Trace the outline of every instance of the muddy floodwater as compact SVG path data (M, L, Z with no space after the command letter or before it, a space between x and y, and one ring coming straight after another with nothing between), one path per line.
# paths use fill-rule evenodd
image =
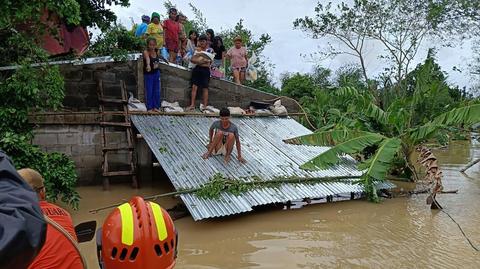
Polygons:
M454 222L443 212L430 210L425 203L426 194L390 199L375 204L359 200L310 205L294 210L265 210L226 218L194 222L190 216L174 221L179 233L179 253L176 268L202 269L219 268L480 268L480 252L476 252L467 242ZM448 149L434 151L443 167L445 190L458 189L458 194L440 194L437 200L451 216L459 223L473 243L480 249L480 163L467 171L467 178L458 171L469 162L480 157L480 144L465 141L452 144ZM109 210L92 215L87 210L127 199L135 194L144 195L156 194L171 191L171 185L156 181L138 190L133 190L126 185L113 185L110 192L102 192L101 186L77 188L82 197L79 211L71 213L75 223L95 219L101 225ZM86 255L91 268L98 268L94 241L81 244L81 249ZM171 198L165 198L156 201L168 209L179 201ZM401 184L406 189L410 184Z

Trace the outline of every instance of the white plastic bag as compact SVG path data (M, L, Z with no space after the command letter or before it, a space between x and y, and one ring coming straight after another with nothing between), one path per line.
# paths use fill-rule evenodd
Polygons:
M128 106L128 110L131 111L147 111L146 105L139 100L135 98L131 92L129 92Z
M255 66L254 65L257 61L257 57L255 53L253 52L248 62L248 67L246 71L246 80L251 81L256 81L257 79L257 70Z

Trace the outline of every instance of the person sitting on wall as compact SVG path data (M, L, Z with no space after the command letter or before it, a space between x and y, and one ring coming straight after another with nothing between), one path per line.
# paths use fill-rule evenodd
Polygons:
M43 268L76 269L83 269L85 265L76 243L77 239L70 214L62 208L46 201L46 191L43 177L35 170L28 168L18 170L18 174L28 183L37 194L40 203L40 207L48 224L45 243L39 254L30 265L29 269Z
M238 129L236 125L230 121L230 112L228 108L222 108L220 111L220 120L214 122L211 126L209 132L209 139L208 150L202 157L206 159L213 155L224 155L224 160L225 164L229 163L234 144L236 145L237 151L237 158L240 162L245 165L246 161L242 156L241 151L241 146L239 136Z

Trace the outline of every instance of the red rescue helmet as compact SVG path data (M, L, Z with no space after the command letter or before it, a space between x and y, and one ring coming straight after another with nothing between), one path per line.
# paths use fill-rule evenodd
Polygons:
M139 268L148 269L153 268L170 269L174 267L176 257L178 237L172 220L168 213L156 203L144 201L141 197L135 196L129 202L121 205L112 211L103 224L101 244L101 255L105 269L126 269Z

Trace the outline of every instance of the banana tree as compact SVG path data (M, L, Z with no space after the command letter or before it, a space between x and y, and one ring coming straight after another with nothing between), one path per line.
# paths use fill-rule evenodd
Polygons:
M324 169L339 163L343 154L355 155L360 153L368 147L376 147L375 152L364 161L359 162L358 168L364 172L360 181L370 201L379 201L374 184L385 179L394 159L399 158L404 159L405 163L411 170L416 171L409 157L417 145L432 139L439 139L447 128L466 128L480 121L480 104L472 104L453 109L436 117L428 122L420 126L410 126L416 114L412 112L414 106L421 97L420 91L411 98L405 99L399 99L390 105L388 109L384 111L368 98L357 98L358 108L365 115L375 120L379 127L377 132L365 131L338 125L334 128L329 130L320 130L308 135L293 138L285 140L285 143L321 146L333 146L301 166L302 169L311 170L317 170ZM415 172L413 180L419 180Z

